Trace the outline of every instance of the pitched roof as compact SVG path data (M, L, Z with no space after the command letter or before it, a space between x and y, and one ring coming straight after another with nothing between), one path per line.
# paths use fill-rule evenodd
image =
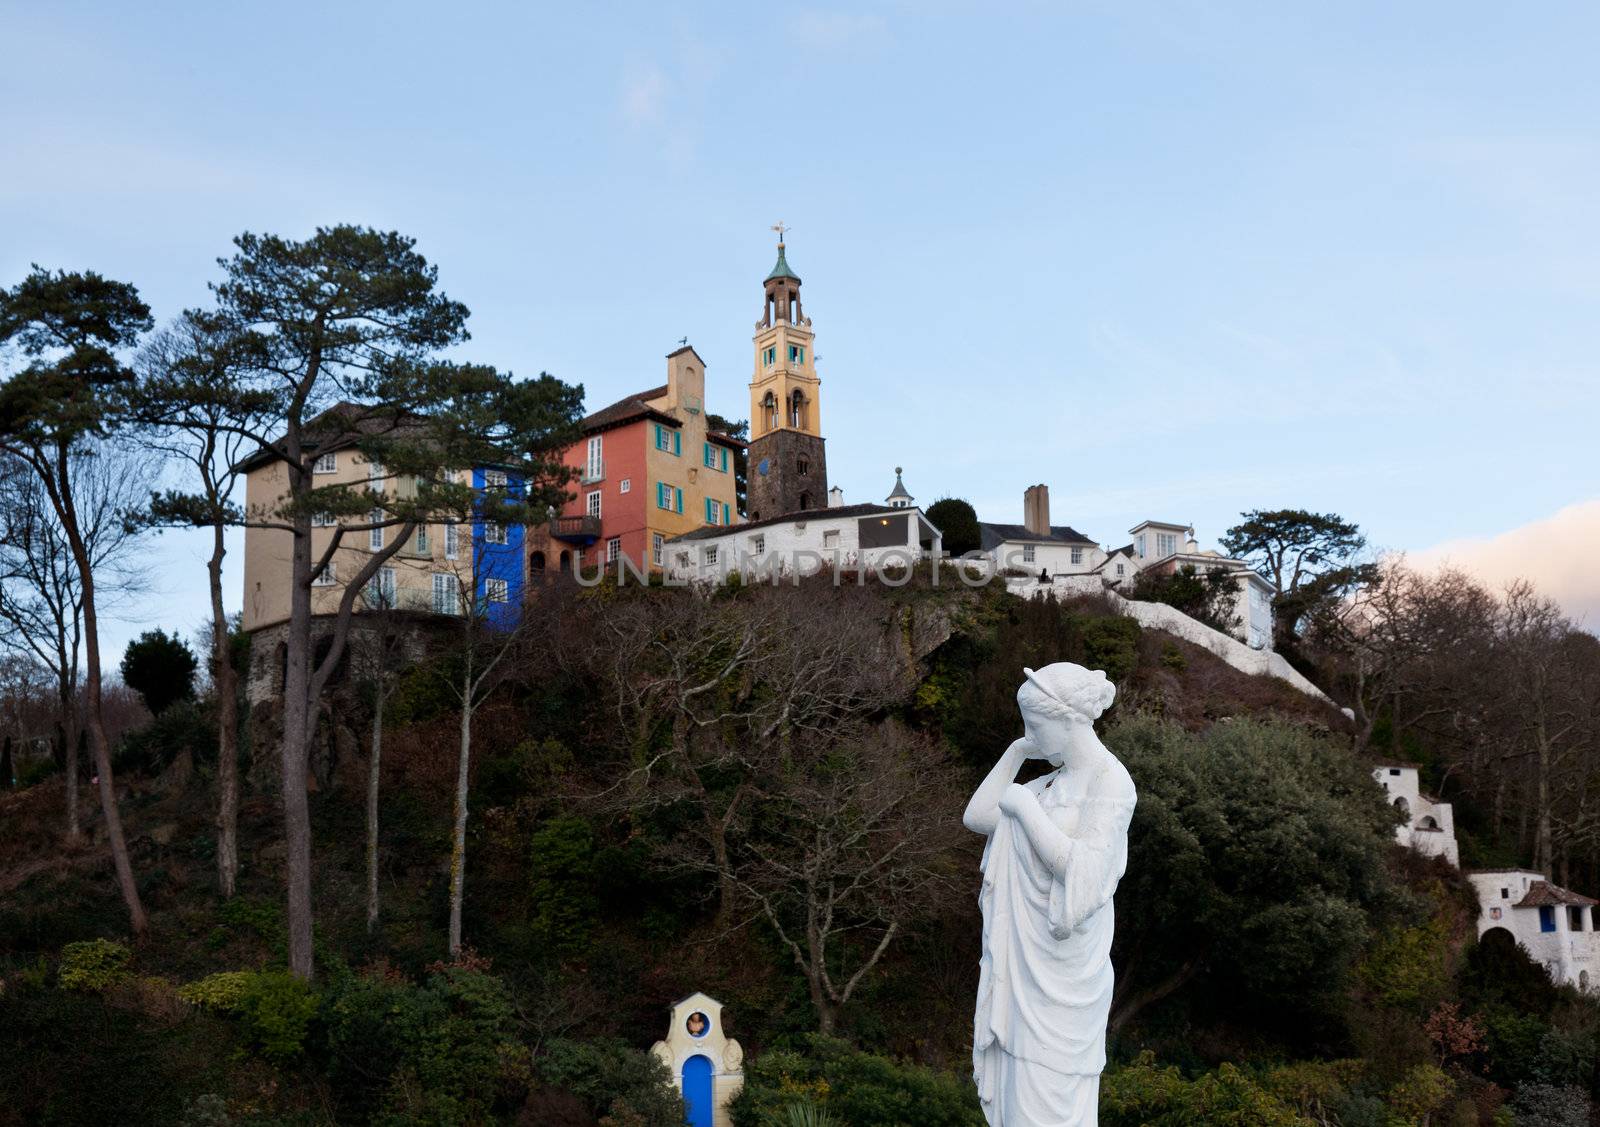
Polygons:
M902 477L902 467L896 466L896 481L893 489L887 499L892 500L896 498L904 498L908 500L913 500L912 496L905 488Z
M1573 906L1592 906L1600 902L1562 888L1544 880L1531 881L1527 894L1513 908L1568 905Z
M707 429L707 441L724 445L736 450L744 450L749 445L746 441L722 432Z
M1028 530L1025 525L979 522L981 549L987 551L1007 542L1025 542L1096 546L1095 542L1068 526L1051 526L1049 536L1043 536Z
M813 519L834 518L850 518L880 514L902 514L921 511L912 507L897 508L875 503L863 503L853 505L804 510L736 525L707 525L669 539L667 543L689 540L702 540L785 523L796 523Z
M650 406L648 401L667 395L669 385L662 385L626 397L585 417L580 424L585 431L602 430L644 417L654 417L674 425L680 425L678 420L656 408Z

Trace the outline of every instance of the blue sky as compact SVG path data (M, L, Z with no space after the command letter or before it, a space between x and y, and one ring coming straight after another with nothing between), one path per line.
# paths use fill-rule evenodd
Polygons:
M660 381L664 354L686 335L707 361L711 409L744 416L760 281L773 262L771 223L782 218L816 332L831 477L853 502L884 496L900 463L919 501L960 494L989 519L1020 520L1023 487L1048 482L1055 520L1111 543L1142 517L1194 522L1209 543L1245 508L1289 506L1337 511L1361 523L1378 546L1416 550L1502 538L1577 505L1576 546L1600 544L1600 360L1595 344L1600 278L1600 96L1593 59L1600 9L1580 4L1048 4L670 5L0 3L0 282L11 285L30 264L95 269L135 282L163 319L198 301L239 230L305 235L318 223L350 221L406 231L441 269L443 288L474 310L467 356L531 375L543 369L586 386L592 407ZM198 546L173 534L150 546L161 586L108 639L108 657L146 622L191 628L205 615ZM1600 593L1581 582L1569 605L1600 614ZM1530 569L1553 546L1529 532Z

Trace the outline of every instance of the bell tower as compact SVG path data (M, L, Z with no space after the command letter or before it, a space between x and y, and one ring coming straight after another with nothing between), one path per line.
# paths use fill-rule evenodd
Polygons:
M816 374L811 319L803 315L800 294L801 280L787 264L782 224L776 226L779 236L777 263L764 281L763 313L753 333L755 367L750 387L750 431L747 520L754 521L827 506L828 488L824 444L820 426L820 382Z

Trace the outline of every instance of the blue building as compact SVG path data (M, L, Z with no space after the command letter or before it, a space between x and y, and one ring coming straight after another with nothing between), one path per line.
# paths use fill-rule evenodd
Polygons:
M491 626L507 630L518 623L524 590L524 571L523 567L525 528L516 524L501 524L477 518L472 529L474 604ZM518 476L494 467L481 467L473 470L473 486L480 500L486 491L494 490L513 498L521 498L524 483Z

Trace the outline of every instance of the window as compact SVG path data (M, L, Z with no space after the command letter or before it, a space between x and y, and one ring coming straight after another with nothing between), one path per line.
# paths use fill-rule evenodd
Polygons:
M607 563L615 563L618 559L621 553L621 542L620 537L614 537L608 539L606 543L606 559Z
M660 424L655 424L655 445L658 450L670 453L676 456L681 454L681 434L676 430Z
M1158 558L1163 558L1175 554L1177 550L1177 541L1176 534L1170 533L1162 533L1157 535L1157 550Z
M763 534L758 534L750 537L749 541L752 553L758 555L764 553L765 549L765 539Z
M427 525L422 525L417 528L415 535L414 546L416 553L427 555L430 549L429 544L429 531Z
M1125 564L1119 562L1116 566L1116 575L1119 577L1125 577Z
M490 521L483 524L483 536L485 544L492 544L503 545L507 543L507 529L502 523Z
M1390 776L1397 776L1401 775L1401 768L1389 768L1388 772Z
M1074 565L1079 565L1082 563L1083 549L1080 547L1072 547L1070 551L1070 562Z
M662 534L657 533L652 535L651 541L652 547L652 562L659 567L663 564L664 542L664 538Z
M587 515L597 518L601 517L602 501L602 496L601 491L596 490L588 493L586 497L586 509Z
M509 599L509 581L503 578L488 578L485 582L485 591L487 603L506 603Z
M1542 906L1538 908L1541 932L1553 932L1557 930L1555 911L1552 906Z
M395 569L391 567L382 567L368 583L365 593L369 606L389 608L395 606L396 594L396 576Z
M823 532L823 545L824 549L837 549L839 545L839 534L838 530L828 530Z
M705 466L713 469L717 468L716 454L715 449L711 443L707 442L703 444L703 461Z
M626 494L631 492L631 479L625 478L619 482L619 493Z
M459 547L459 530L455 522L446 522L444 529L444 550L446 559L453 559L457 558Z
M588 439L587 446L585 470L585 481L598 481L604 476L603 459L603 445L602 436L594 436Z
M369 550L378 551L384 547L385 529L380 525L369 530ZM374 509L368 513L369 523L376 524L384 519L384 512L379 509Z
M1501 899L1509 899L1509 889L1503 887L1500 891Z
M330 513L312 513L311 522L311 527L328 527L335 526L336 522L334 518Z
M719 522L721 507L718 502L710 498L706 498L704 502L705 508L705 519L707 524L717 525Z
M331 474L337 472L337 454L329 452L318 456L313 465L313 472L317 474Z
M718 560L718 547L715 545L704 547L703 554L704 562L708 565L715 565Z
M677 555L677 563L680 568L687 568L690 563L690 556L688 552L679 552Z
M1146 557L1145 539L1144 535L1140 535L1136 540L1136 549L1138 557L1142 559Z
M768 346L763 353L763 358L764 366L769 367L775 365L776 355L776 350L775 346Z
M790 345L788 349L788 356L790 364L804 364L804 346Z
M336 584L336 565L330 561L313 577L312 586L332 586Z
M383 492L383 482L386 476L384 466L381 461L369 460L368 465L368 474L369 488L377 492Z
M1023 561L1030 564L1035 562L1035 546L1031 544L1023 545Z
M802 458L797 460L797 473L801 476L806 476L809 472L809 463L807 459Z
M1583 916L1583 908L1580 906L1568 906L1568 930L1581 933L1584 929Z
M432 578L432 601L434 613L443 614L459 614L459 586L456 576L448 573L433 573Z
M682 491L666 483L658 483L657 498L658 508L672 512L682 513Z
M484 474L485 487L489 489L504 489L508 483L506 474L503 470L485 469Z

